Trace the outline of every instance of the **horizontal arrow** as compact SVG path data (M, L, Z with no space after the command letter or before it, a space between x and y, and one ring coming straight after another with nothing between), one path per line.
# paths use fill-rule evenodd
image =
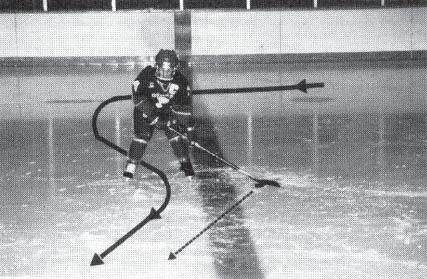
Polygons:
M293 85L274 86L264 87L254 87L232 88L224 88L210 89L192 90L192 95L207 94L226 94L239 93L260 92L276 91L293 90L299 90L307 94L307 89L311 88L315 88L324 87L324 83L306 83L306 79L303 79L300 83Z

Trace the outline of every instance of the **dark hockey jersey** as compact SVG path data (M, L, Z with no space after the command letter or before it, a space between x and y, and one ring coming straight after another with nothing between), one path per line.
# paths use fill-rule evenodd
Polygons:
M137 105L142 102L149 102L155 105L159 103L159 99L162 97L168 98L170 101L163 106L158 105L157 108L161 109L165 109L172 106L191 106L191 93L188 87L188 82L184 75L177 70L172 81L166 86L158 82L155 74L156 70L153 66L148 66L139 73L132 86L133 100L136 106Z

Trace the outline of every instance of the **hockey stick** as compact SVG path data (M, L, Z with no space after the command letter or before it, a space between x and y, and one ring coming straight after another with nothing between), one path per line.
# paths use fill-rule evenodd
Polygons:
M267 185L277 187L281 187L279 183L277 181L262 179L255 178L253 175L243 170L238 166L230 162L216 154L205 148L198 143L194 141L190 141L190 145L194 146L199 149L207 153L237 171L243 174L256 182L255 187L259 188L263 187ZM172 128L169 125L167 128L171 131L175 133L180 136L187 138L185 135Z

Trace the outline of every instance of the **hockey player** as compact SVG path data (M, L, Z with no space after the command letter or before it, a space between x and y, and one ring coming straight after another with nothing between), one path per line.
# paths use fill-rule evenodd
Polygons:
M132 86L133 100L135 106L133 114L134 130L134 137L131 143L123 176L129 178L133 178L137 166L142 158L147 145L153 134L155 128L164 130L175 155L178 159L181 165L180 169L184 172L185 176L192 177L194 173L189 154L189 144L193 138L194 123L192 115L192 97L188 86L188 82L184 75L177 69L179 61L175 51L161 49L155 57L155 67L148 66L142 70L134 81ZM179 136L168 128L170 127L178 131L186 136Z

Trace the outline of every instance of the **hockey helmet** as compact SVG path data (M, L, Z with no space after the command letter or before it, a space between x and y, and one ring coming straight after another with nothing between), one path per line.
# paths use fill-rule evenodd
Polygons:
M156 72L155 74L157 78L158 79L162 81L171 81L173 78L179 61L177 55L174 50L169 50L161 49L158 53L155 58L156 66Z

